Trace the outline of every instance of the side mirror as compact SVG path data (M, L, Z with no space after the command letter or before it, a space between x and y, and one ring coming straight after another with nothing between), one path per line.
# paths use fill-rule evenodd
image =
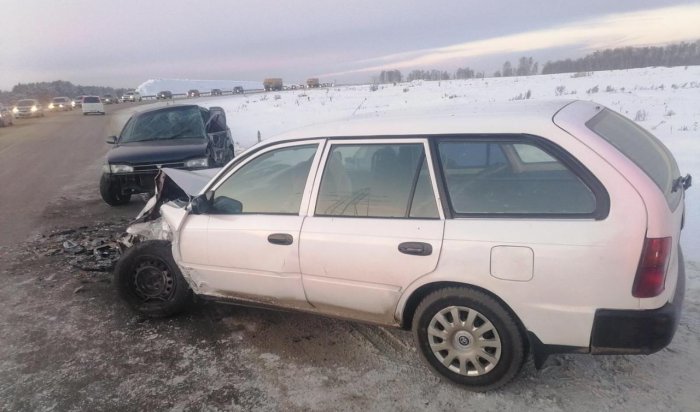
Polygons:
M193 198L190 202L190 206L189 208L192 214L196 214L197 215L201 214L205 214L211 210L211 204L205 193Z
M111 136L107 138L106 143L109 144L116 144L117 140L117 137L115 136Z
M239 214L243 212L243 206L240 201L223 196L214 199L213 208L218 214Z

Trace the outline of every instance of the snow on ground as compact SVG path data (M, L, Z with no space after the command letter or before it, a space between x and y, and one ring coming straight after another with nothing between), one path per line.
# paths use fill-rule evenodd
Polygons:
M198 80L176 79L150 79L139 85L136 89L142 96L151 96L155 95L161 91L170 91L176 94L184 94L192 89L196 89L202 92L209 92L215 88L228 91L232 90L235 86L240 86L247 90L254 90L263 88L262 82L250 81L224 80Z

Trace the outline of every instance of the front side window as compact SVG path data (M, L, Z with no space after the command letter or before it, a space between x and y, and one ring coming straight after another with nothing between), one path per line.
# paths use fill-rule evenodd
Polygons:
M596 199L590 188L573 172L563 163L533 143L518 143L503 141L488 142L461 140L446 140L438 143L439 155L449 197L453 211L458 214L504 214L527 215L589 215L596 211ZM472 159L467 163L458 159Z
M214 193L212 206L214 213L221 214L249 213L286 214L298 214L311 165L318 146L317 144L288 147L269 151L256 157L241 167L234 173L221 183Z
M423 144L343 144L333 146L328 155L321 182L316 207L315 214L320 216L415 218L439 218L438 211L428 168Z

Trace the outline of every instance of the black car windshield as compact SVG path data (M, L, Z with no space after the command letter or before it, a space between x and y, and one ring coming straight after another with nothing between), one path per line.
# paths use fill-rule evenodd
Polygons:
M33 100L20 100L19 102L18 100L17 106L32 106L36 104L37 103Z
M143 113L128 123L123 132L120 138L120 143L157 140L180 139L205 138L205 133L203 120L199 107L195 106L186 106L182 107L174 107L164 110L159 110Z

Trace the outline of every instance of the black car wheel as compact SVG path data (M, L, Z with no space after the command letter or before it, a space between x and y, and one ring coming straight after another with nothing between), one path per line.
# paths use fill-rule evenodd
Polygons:
M128 302L133 309L149 317L165 317L172 316L182 311L191 300L192 292L172 257L171 242L159 240L150 240L138 244L127 250L116 265L114 275L114 282L121 297Z
M494 298L480 291L465 287L451 287L438 290L425 297L416 310L413 320L413 328L415 340L423 358L440 375L471 390L481 392L492 390L504 385L516 376L526 359L527 348L524 334L509 310Z
M113 182L108 176L102 175L100 182L100 193L102 198L105 202L111 206L119 206L127 204L130 200L132 194L122 194L118 184Z

